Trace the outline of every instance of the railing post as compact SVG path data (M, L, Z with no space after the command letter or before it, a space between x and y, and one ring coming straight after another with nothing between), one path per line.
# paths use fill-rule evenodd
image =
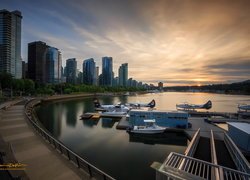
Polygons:
M79 161L77 156L75 156L78 167L79 169L80 166Z
M92 177L92 173L90 165L88 163L88 168L90 177Z
M107 175L103 174L103 179L106 180L106 176Z
M52 138L55 149L57 149L56 146L54 138L53 140Z
M65 150L67 150L67 154L69 161L70 159L70 157L68 149Z
M62 152L61 143L60 145L59 143L59 149L62 154Z

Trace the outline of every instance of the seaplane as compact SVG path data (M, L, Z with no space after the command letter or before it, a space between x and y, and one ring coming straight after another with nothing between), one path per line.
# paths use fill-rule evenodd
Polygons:
M197 109L207 109L207 110L212 108L212 103L210 100L204 104L196 105L198 104L188 104L190 103L176 104L177 111L178 110L191 111L195 111Z
M250 105L242 104L243 105L238 105L238 109L242 111L242 110L245 111L249 111L250 109Z
M97 111L101 111L101 114L106 115L114 116L119 115L117 116L121 115L125 115L129 112L130 108L120 103L119 103L115 105L101 105L98 99L95 99L94 102L95 110Z
M238 112L239 116L241 116L243 118L249 118L250 116L250 105L248 104L249 105L245 104L242 104L238 105Z
M156 104L154 99L148 103L128 103L125 105L132 108L136 108L145 107L154 108Z

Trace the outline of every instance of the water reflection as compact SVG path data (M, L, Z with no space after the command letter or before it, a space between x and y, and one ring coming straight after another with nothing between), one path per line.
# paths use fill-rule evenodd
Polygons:
M66 115L66 121L67 125L72 126L70 127L75 127L78 116L77 118L78 107L79 109L79 103L71 102L69 102L69 104L67 108Z
M183 146L187 146L187 142L188 142L186 135L183 133L165 132L166 133L158 134L130 134L129 137L129 141L132 142L136 142L141 143L154 145L157 144L174 145Z
M105 128L112 128L114 126L115 122L118 122L114 119L110 118L102 118L102 127Z
M83 125L90 127L96 126L98 124L99 120L100 119L87 119L85 120L81 120L83 121Z

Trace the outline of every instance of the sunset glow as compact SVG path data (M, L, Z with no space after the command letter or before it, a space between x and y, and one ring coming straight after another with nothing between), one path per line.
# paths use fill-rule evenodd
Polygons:
M127 62L129 66L129 76L143 82L156 84L159 80L169 85L197 85L216 83L226 83L242 81L250 78L250 10L250 1L246 0L205 1L197 0L182 1L174 0L162 0L152 1L148 0L130 1L113 0L101 1L96 0L86 1L75 0L69 1L63 0L59 2L55 1L9 0L1 0L1 7L12 10L19 9L23 14L23 29L22 54L23 60L27 61L27 43L39 40L46 42L50 45L59 48L62 52L64 65L66 59L74 57L78 59L78 67L81 71L82 60L93 57L100 67L102 56L112 56L114 60L114 72L117 76L117 71L120 64Z

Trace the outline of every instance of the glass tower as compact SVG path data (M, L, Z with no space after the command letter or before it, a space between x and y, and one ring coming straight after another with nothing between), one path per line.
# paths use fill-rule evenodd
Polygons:
M12 74L14 77L19 79L22 78L22 69L21 48L21 22L22 18L21 13L20 11L16 11L10 12L4 9L5 10L0 10L0 72L4 72Z
M102 60L102 85L107 86L112 86L113 76L113 62L112 57L103 57Z
M119 68L119 85L122 86L127 86L128 76L128 63L126 63L122 64Z
M77 62L75 58L70 58L72 59L67 59L66 62L66 82L69 83L76 84L76 80L77 68Z
M85 84L92 85L96 85L97 78L96 75L96 65L93 58L89 58L91 59L84 60L83 65L83 83Z

